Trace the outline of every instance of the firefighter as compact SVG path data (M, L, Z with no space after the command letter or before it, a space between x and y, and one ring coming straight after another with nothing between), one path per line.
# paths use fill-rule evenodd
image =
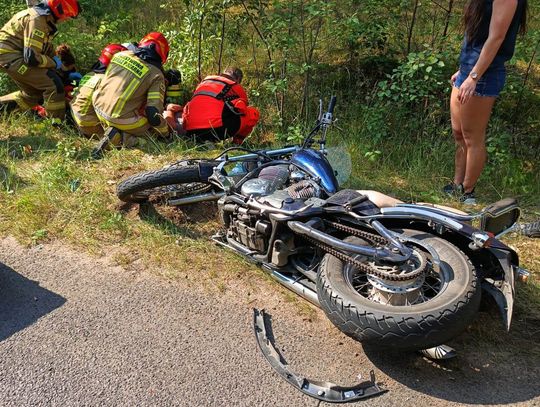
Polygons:
M181 71L174 69L170 69L165 72L165 80L166 84L165 103L167 104L181 104L182 91L181 86L182 80Z
M193 136L199 141L208 141L221 140L231 137L236 144L241 144L259 120L259 112L256 108L248 106L247 94L241 84L243 73L239 68L229 67L220 75L206 77L197 87L190 102L185 105L183 112L183 126L188 136Z
M109 44L103 50L97 62L92 66L91 71L82 78L70 104L71 112L74 122L82 135L89 137L93 135L103 136L104 131L100 121L94 109L92 102L92 97L95 89L105 74L106 69L109 65L113 56L119 52L128 50L120 44Z
M62 119L65 114L64 84L56 71L63 68L61 59L55 55L51 40L57 31L56 24L79 15L80 7L77 0L44 0L35 6L24 10L18 13L9 20L0 31L0 72L4 72L14 80L20 90L10 95L0 98L0 104L11 106L16 105L24 111L28 110L37 105L42 104L49 117Z
M182 79L180 70L170 69L165 72L166 85L167 85L165 96L165 105L166 107L163 115L172 133L178 135L185 135L182 125L182 113L183 109L182 102L182 94L181 81Z
M162 33L153 32L148 34L140 41L136 50L117 53L113 58L105 74L93 95L93 102L95 111L106 130L104 138L99 142L93 154L96 159L111 145L120 147L125 139L130 139L126 135L138 136L149 134L149 130L165 138L169 133L167 123L163 117L165 90L165 80L162 66L166 62L169 51L169 45Z

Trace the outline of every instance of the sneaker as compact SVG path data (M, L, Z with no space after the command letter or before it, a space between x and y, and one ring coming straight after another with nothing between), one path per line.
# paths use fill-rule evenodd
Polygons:
M520 225L521 233L525 236L533 238L540 238L540 220L537 220L539 221L523 224Z
M457 185L453 182L451 182L443 187L442 189L443 193L444 193L450 196L454 196L456 193Z
M462 184L458 184L456 188L456 193L459 197L459 201L464 205L469 206L476 205L477 203L476 201L474 189L470 192L465 192Z
M109 127L105 132L103 138L99 141L97 145L94 149L91 154L92 158L97 159L101 159L105 150L109 149L111 145L113 146L121 144L122 140L122 136L121 132L117 129L113 127Z

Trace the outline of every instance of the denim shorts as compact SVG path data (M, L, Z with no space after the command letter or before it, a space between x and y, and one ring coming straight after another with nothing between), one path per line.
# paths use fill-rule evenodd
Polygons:
M506 78L506 69L504 66L489 68L477 82L475 93L475 96L492 97L498 97L504 86ZM460 68L459 73L454 83L454 87L459 88L469 75L473 67L469 65L461 65Z

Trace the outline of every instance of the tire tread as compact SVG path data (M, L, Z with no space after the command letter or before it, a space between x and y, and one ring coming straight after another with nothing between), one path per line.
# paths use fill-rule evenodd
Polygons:
M412 315L397 317L363 309L344 298L332 288L325 271L332 256L326 254L321 263L317 289L321 307L333 324L346 334L361 342L372 343L382 347L407 350L427 348L443 343L449 339L449 333L461 332L471 320L476 312L480 299L480 292L477 279L473 278L465 295L451 306L440 311L435 315L431 313L426 313L419 318ZM467 261L471 271L475 273L474 268L469 258L459 251Z

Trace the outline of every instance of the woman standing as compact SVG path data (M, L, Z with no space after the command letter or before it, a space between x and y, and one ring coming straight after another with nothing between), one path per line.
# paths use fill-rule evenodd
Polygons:
M453 85L450 104L452 129L456 144L454 181L442 189L449 194L458 194L462 203L470 205L476 204L474 189L484 167L487 156L485 142L486 130L493 106L504 85L506 76L505 64L513 55L518 33L524 33L526 28L527 0L470 0L465 9L463 20L465 29L465 35L460 56L460 69L450 78Z

